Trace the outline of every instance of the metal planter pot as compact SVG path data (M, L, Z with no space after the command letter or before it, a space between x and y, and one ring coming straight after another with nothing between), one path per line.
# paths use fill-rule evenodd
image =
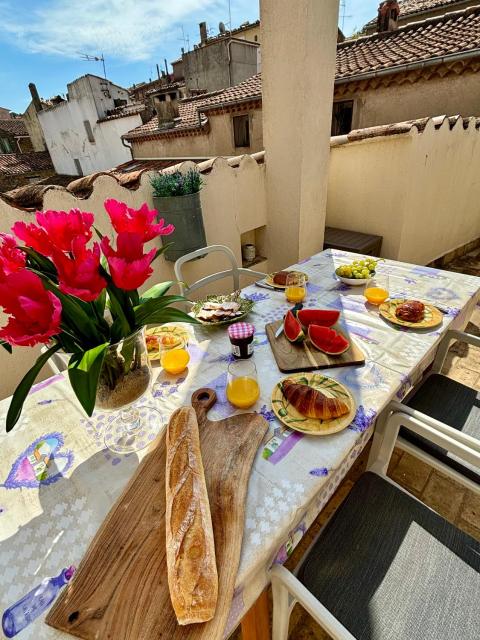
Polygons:
M153 198L154 206L158 211L161 217L175 226L175 230L171 235L161 236L162 244L175 243L163 254L165 259L173 262L184 255L201 248L207 246L200 197L200 192L182 196L158 197Z

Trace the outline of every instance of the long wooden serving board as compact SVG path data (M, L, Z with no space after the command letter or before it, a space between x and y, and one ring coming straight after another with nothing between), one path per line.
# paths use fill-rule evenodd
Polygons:
M245 505L248 482L254 458L269 426L262 416L253 413L237 415L215 422L207 419L207 413L216 401L215 391L201 388L192 395L192 404L198 416L201 448L213 524L219 582L219 595L215 617L207 623L179 627L171 604L167 580L165 532L165 466L166 462L165 433L161 437L155 449L144 458L125 490L111 510L92 542L73 580L66 588L48 615L46 621L51 626L88 640L216 640L222 638L231 605L239 562L244 527Z
M349 349L342 354L338 355L327 355L317 349L310 343L308 339L301 343L293 344L287 340L283 332L278 338L274 337L276 332L283 322L281 320L265 325L266 333L276 361L280 371L287 373L315 370L317 369L351 365L360 365L365 363L365 356L361 349L356 345L352 339L336 327L335 330L349 339L350 345Z

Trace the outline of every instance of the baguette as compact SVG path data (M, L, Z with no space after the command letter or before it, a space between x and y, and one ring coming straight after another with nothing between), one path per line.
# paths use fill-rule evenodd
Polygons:
M201 455L197 418L193 407L182 407L173 413L167 428L166 441L166 552L169 592L179 625L206 622L214 617L218 594L218 578L216 565L214 541L210 509Z

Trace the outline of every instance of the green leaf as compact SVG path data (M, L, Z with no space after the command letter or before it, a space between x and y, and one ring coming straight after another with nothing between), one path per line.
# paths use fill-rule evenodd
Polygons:
M72 387L77 397L88 416L92 415L95 406L96 394L100 372L109 343L105 343L82 353L74 354L70 360L68 370L69 379Z
M175 284L174 281L168 281L166 282L158 283L142 294L140 298L140 304L150 299L154 298L158 298L162 296Z
M8 343L2 340L0 340L0 344L5 350L11 354L12 354L12 346Z
M153 313L170 306L171 305L178 302L185 302L185 298L177 295L173 295L169 296L165 296L148 300L134 309L135 313L135 322L138 327L148 323L148 319Z
M199 324L199 322L193 317L181 310L169 307L164 307L156 311L152 311L151 315L150 315L144 319L144 324L161 324L169 322L185 322L193 324Z
M56 268L51 260L30 247L17 247L27 254L29 266L52 278L56 281L57 279L57 272Z
M13 395L7 415L6 422L6 432L11 431L20 417L24 402L38 374L50 357L61 348L61 344L56 344L41 354L33 366L23 378L17 387Z
M114 287L108 286L108 297L109 307L116 326L119 327L121 333L121 337L125 337L132 333L134 327L132 325L129 321L125 312L121 299ZM128 304L131 304L129 300Z

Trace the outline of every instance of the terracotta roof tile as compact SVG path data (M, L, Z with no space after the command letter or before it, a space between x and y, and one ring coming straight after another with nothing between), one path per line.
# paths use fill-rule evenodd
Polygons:
M28 136L28 133L24 123L23 119L19 118L10 118L8 119L0 119L0 129L14 136Z
M439 9L445 7L446 11L455 10L454 4L464 3L464 0L405 0L399 1L400 11L400 17L403 17ZM370 26L376 24L377 18L375 17L364 26Z
M148 122L125 134L124 138L128 140L139 138L154 134L165 134L192 129L199 129L207 124L207 119L203 112L209 109L232 105L242 101L261 97L261 74L257 74L234 86L222 90L184 99L178 102L179 117L175 122L175 127L159 130L157 115Z
M422 21L409 24L395 31L372 35L338 44L337 53L336 80L349 79L355 76L379 70L385 70L399 66L428 60L433 58L468 52L475 49L480 49L480 7L479 6Z
M17 153L15 154L0 154L0 174L7 175L20 175L40 171L54 170L48 151L44 152Z
M96 121L100 123L111 120L127 117L134 115L139 114L144 111L146 107L143 103L138 103L134 104L131 104L116 108L108 111L106 116Z

